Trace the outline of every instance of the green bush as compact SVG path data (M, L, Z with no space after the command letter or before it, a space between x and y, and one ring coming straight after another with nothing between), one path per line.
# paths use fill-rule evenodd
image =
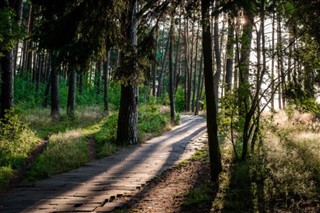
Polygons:
M141 105L139 108L139 117L138 126L140 133L141 134L152 133L159 134L161 131L169 122L170 121L168 113L167 112L167 116L165 113L160 113L160 110L158 105L150 104L144 104L146 105Z
M95 133L95 138L97 143L98 157L103 157L109 155L117 150L116 146L114 145L116 140L117 128L118 115L119 114L115 113L109 116L105 119L101 121L100 126L101 124L100 130L96 135Z
M177 112L181 112L184 111L185 107L184 108L185 102L184 89L182 87L178 87L175 95L176 101L175 99L175 104L176 110Z
M14 177L14 173L15 173L13 169L11 167L7 166L6 167L4 166L5 167L0 167L0 191L1 191L9 184L10 180Z
M13 111L8 111L6 114L4 119L0 121L0 166L10 166L13 168L19 168L22 164L26 157L27 158L28 154L35 145L37 141L37 139L34 134L29 128L27 124L21 122L19 116Z

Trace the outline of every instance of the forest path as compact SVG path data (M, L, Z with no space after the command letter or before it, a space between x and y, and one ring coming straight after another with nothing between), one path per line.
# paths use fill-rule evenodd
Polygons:
M112 202L115 198L123 196L134 196L135 193L154 178L183 160L190 158L195 151L203 147L206 128L206 123L204 119L198 116L184 115L181 118L181 124L175 127L170 131L161 136L152 139L140 145L132 146L125 149L109 157L99 160L91 162L81 168L30 184L20 185L14 188L11 192L0 195L0 212L12 213L21 212L104 212L110 212L116 207L124 204L117 202Z

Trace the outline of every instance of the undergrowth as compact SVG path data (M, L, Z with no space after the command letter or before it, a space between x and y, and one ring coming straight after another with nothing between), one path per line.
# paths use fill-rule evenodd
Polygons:
M8 111L6 114L4 119L0 121L0 191L7 186L11 178L13 178L17 171L23 167L24 162L27 158L30 151L36 146L38 139L26 123L20 121L20 116L16 112L12 111Z
M60 121L59 125L55 125L57 121L44 119L39 112L37 116L29 115L29 120L33 120L34 123L41 123L46 127L42 127L46 130L52 126L53 133L49 138L49 144L36 161L28 175L27 180L31 181L44 178L79 167L85 164L89 161L88 150L88 138L94 138L96 142L96 148L97 156L100 158L108 156L114 153L122 147L116 147L115 143L117 130L118 113L113 112L108 116L103 116L102 110L98 108L95 110L91 110L91 112L95 115L86 114L90 111L84 110L86 113L79 113L75 121L70 120L68 119ZM168 130L169 114L167 110L163 110L160 106L150 105L141 105L139 111L139 120L138 124L140 141L142 142L146 139L146 135L150 137L158 135L164 131ZM147 126L149 128L143 128Z
M306 123L297 123L290 119L280 116L285 116L285 114L281 113L276 115L274 121L270 127L268 132L257 146L254 152L250 158L242 162L234 161L232 147L229 142L222 145L223 167L223 171L220 175L219 184L219 192L213 203L213 209L218 212L319 212L320 210L320 144L319 145L320 137L319 132L310 132L310 129Z

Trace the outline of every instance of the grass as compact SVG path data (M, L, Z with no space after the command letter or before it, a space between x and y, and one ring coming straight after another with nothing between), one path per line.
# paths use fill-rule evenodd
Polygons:
M96 143L96 150L99 158L105 157L110 155L122 148L115 145L118 113L112 113L108 116L104 116L101 108L94 108L87 108L80 110L77 115L77 119L73 120L67 118L60 121L56 121L49 118L46 121L41 115L45 112L40 112L36 115L32 114L27 117L32 122L31 125L37 130L39 135L49 134L49 144L33 165L27 177L27 181L32 181L52 176L52 175L71 170L79 167L89 162L87 138L91 137L95 139ZM153 106L151 107L141 105L139 113L139 137L143 142L147 135L150 137L161 134L164 131L168 130L169 115L167 111L160 111L160 106ZM149 128L143 128L145 124ZM37 126L42 124L42 128Z
M50 109L42 108L36 108L27 110L23 112L23 121L29 123L35 134L40 138L44 138L50 136L50 135L68 131L69 130L82 128L83 129L89 129L101 120L105 116L102 107L97 105L93 105L95 106L90 106L78 107L75 113L75 118L69 118L66 114L66 110L61 108L61 117L57 120L50 118Z
M208 186L204 186L203 188L196 188L190 191L186 197L183 201L182 205L185 207L196 205L200 204L207 201L211 199L212 197L213 192L212 191L212 185L208 183Z
M73 130L65 133L61 133L53 135L49 138L49 143L47 146L45 151L41 154L32 167L28 175L27 180L31 181L48 177L83 165L89 161L86 138L82 134L80 131Z
M180 168L187 166L190 162L191 161L197 161L202 159L206 159L207 161L208 162L209 162L208 149L208 147L206 146L201 149L197 150L196 151L191 157L191 158L184 160L182 160L182 161L178 163L177 167ZM204 143L206 143L205 140Z

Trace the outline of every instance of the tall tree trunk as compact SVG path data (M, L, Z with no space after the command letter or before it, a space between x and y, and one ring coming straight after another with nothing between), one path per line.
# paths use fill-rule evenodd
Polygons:
M175 85L174 80L173 60L173 52L174 34L174 24L175 26L174 20L175 22L174 15L174 10L173 10L171 15L171 19L169 35L169 90L170 108L170 113L171 123L173 123L175 118L175 103L174 90L175 92L174 85Z
M169 42L167 42L165 49L162 50L163 55L162 58L161 65L161 69L159 74L158 83L158 88L157 95L159 98L162 94L163 84L163 75L165 71L166 67L166 62L169 45ZM163 34L163 38L162 36L163 42L163 48L164 46L164 32Z
M189 29L188 20L187 18L186 23L184 35L184 47L185 65L185 101L185 111L190 111L190 102L188 98L190 92L188 91L189 89L190 70L189 63L189 35L188 37Z
M48 107L49 97L49 93L51 89L52 78L52 74L51 72L48 78L46 87L44 95L44 97L42 105L45 109L46 108Z
M67 110L67 115L72 118L76 117L75 116L76 95L76 86L77 74L75 68L77 66L69 65L69 78L68 93Z
M15 7L17 22L17 23L19 27L22 23L23 13L23 0L18 0L14 3L16 4ZM14 51L14 55L13 70L15 76L17 65L18 55L19 45L19 41L18 39L16 46L13 51Z
M1 79L1 94L0 105L1 103L0 110L0 118L4 118L6 111L11 109L13 107L14 89L14 81L13 62L14 54L13 50L8 50L3 52L4 57L0 57L0 61Z
M286 87L285 77L283 63L283 55L282 48L283 50L282 36L281 21L281 17L282 16L278 15L277 20L277 34L278 52L278 62L277 60L278 66L278 74L280 82L279 93L279 108L282 109L285 107L285 102L286 102L284 94Z
M199 74L198 78L198 82L197 95L195 105L195 113L193 114L197 115L199 114L200 106L200 99L202 94L203 80L202 72L203 72L202 68L203 62L203 54L201 54L200 61Z
M110 56L110 51L111 53L110 49L107 54L107 56L106 60L104 64L104 68L103 70L104 72L103 76L104 80L104 110L107 115L109 114L109 110L108 93L108 88L109 84L108 80L109 72Z
M178 36L176 44L175 56L174 75L174 90L176 91L178 87L179 83L178 84L180 77L181 73L179 68L181 63L180 64L181 59L180 55L181 31L182 26L181 13L180 13L178 33Z
M59 73L57 64L56 59L55 53L53 53L51 57L51 116L55 119L59 117L60 115L60 108L59 91Z
M193 72L194 56L194 44L195 34L194 36L195 28L195 21L192 22L191 37L191 48L189 54L189 62L190 60L189 71L187 85L187 101L186 99L187 105L187 111L189 112L192 110L191 106L192 85Z
M275 43L275 11L273 11L272 20L272 28L271 45L271 56L272 54L271 63L271 90L274 91L275 89L275 81L274 83L275 77ZM274 111L275 107L275 99L274 92L272 92L271 97L271 110Z
M96 94L99 95L100 95L100 84L101 74L102 62L100 58L96 64L95 78L95 82Z
M226 85L226 92L230 92L232 88L233 69L234 50L234 27L232 22L232 18L233 18L230 13L228 16L228 33L226 51L226 59L227 57L226 64L226 77L225 81Z
M222 69L222 64L220 47L219 36L219 16L217 13L214 18L214 49L216 64L216 71L214 74L214 87L216 102L216 109L218 110L219 89L219 86ZM215 1L216 6L219 2L220 1Z
M4 118L6 111L11 109L13 107L14 91L14 81L15 65L16 61L14 60L15 58L15 52L14 48L10 48L12 49L6 49L2 50L2 52L3 56L0 56L0 71L2 72L1 79L1 85L0 108L0 118ZM0 3L0 9L9 8L13 9L15 13L17 15L13 21L16 23L13 23L19 25L21 24L21 20L20 11L21 13L22 0L16 1L5 1L1 0ZM7 29L8 31L12 31L14 29Z
M157 68L157 56L158 46L157 44L153 53L154 57L155 57L155 61L153 61L151 66L152 80L152 94L155 98L156 96L156 84ZM159 31L159 27L157 25L156 27L155 38L156 42L158 42Z
M249 137L248 138L249 127L249 123L251 119L247 119L252 115L249 115L250 97L249 71L250 63L251 44L252 38L253 22L253 18L251 13L245 10L245 16L246 22L243 28L243 34L241 39L242 45L241 50L241 54L239 64L239 85L238 98L239 112L239 116L242 116L245 121L244 123L242 136L243 140L243 143L241 160L245 160L247 156Z
M79 84L78 87L79 94L82 95L83 91L83 78L84 74L82 69L82 65L80 68L80 72L78 76L79 79L78 80L79 83L77 84Z
M200 19L199 19L197 32L196 37L196 42L195 40L196 45L195 50L194 69L193 84L193 88L192 105L192 112L196 111L195 110L196 102L195 104L196 100L196 90L197 92L196 84L197 80L196 82L197 73L198 57L198 43L199 39L200 25Z
M210 173L212 181L217 181L220 173L222 171L221 156L218 138L217 112L216 105L216 99L214 89L215 85L214 84L212 62L212 49L210 23L210 17L209 13L210 9L210 0L201 0L202 27L202 41L204 61L204 68L205 86L207 106L207 122L208 142L209 146L210 168Z
M138 122L138 89L136 79L130 79L129 84L124 85L123 83L121 86L121 93L119 115L118 120L117 137L116 141L118 145L131 144L138 144L138 130L137 126ZM136 16L137 10L137 0L131 0L128 5L127 12L125 16L125 20L122 27L123 33L127 39L128 45L133 51L134 56L128 56L136 59L137 49L137 30L138 24ZM136 67L137 65L135 61L134 67L130 67L128 64L124 64L120 67L124 67L128 69L133 69L133 72L136 72ZM121 64L131 60L126 60L127 54L123 54L120 56L124 57L124 60L121 60Z

